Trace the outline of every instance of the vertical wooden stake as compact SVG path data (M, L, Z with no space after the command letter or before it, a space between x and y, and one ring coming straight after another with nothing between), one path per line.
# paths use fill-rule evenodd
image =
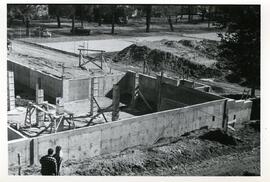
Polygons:
M18 171L18 175L21 175L21 157L19 152L17 156L18 156L18 167L19 165Z
M113 86L113 100L112 107L113 105L112 117L112 121L115 121L119 119L119 110L120 96L120 92L119 85L115 84Z
M92 116L94 111L94 107L93 109L94 105L94 77L91 78L91 84L90 82L91 86L90 89L91 87L90 96L90 116Z

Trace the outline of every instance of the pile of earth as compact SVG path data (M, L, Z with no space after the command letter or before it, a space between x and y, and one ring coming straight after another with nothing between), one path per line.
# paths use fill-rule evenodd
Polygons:
M124 49L114 56L113 61L116 62L122 62L122 63L141 67L145 64L148 69L152 71L158 72L162 70L173 72L183 76L200 77L218 77L222 75L222 73L219 68L219 64L217 60L218 54L218 42L214 41L206 40L186 40L174 41L162 40L160 41L146 42L142 42L135 44L133 44L128 47Z

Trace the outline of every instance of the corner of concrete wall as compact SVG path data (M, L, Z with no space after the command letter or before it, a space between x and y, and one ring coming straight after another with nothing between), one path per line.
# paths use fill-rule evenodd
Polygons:
M64 102L68 102L69 100L69 80L63 79L62 82L62 97Z
M228 118L229 122L235 120L236 120L236 124L241 124L243 122L250 120L251 116L252 105L252 101L250 100L240 100L228 99L227 108L228 106Z

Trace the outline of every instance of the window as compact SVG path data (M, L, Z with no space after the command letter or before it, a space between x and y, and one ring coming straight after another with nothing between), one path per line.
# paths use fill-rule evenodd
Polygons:
M215 116L212 116L212 121L215 121Z

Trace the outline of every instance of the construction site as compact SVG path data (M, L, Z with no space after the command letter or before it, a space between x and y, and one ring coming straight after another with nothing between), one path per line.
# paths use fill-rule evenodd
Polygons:
M61 144L67 160L87 158L121 151L138 145L152 145L162 138L177 137L201 128L232 130L234 126L250 119L252 104L251 100L236 100L225 98L213 93L210 86L185 79L175 79L164 76L162 72L153 76L128 70L124 72L113 69L107 63L104 51L79 48L79 55L70 60L63 60L53 57L54 61L38 57L27 57L20 50L20 43L14 43L13 50L8 56L8 112L9 166L16 166L20 157L20 165L38 164L40 158L48 148ZM19 101L21 106L16 107L15 98ZM25 101L16 95L33 100ZM95 54L86 54L94 51Z
M225 80L231 71L226 70L217 58L220 39L214 30L203 31L200 24L194 26L194 33L160 32L134 34L129 32L138 31L138 27L130 25L130 30L123 27L118 28L119 35L100 34L98 28L91 30L92 35L85 36L65 35L69 30L69 26L58 29L53 28L46 30L49 37L30 37L13 38L8 45L7 66L7 92L8 168L9 175L40 175L40 158L46 154L49 148L62 147L64 158L61 175L114 175L170 175L196 176L213 175L260 175L260 90L256 89L256 98L250 98L250 89L245 86ZM17 31L15 27L8 31ZM102 25L106 31L107 25Z

